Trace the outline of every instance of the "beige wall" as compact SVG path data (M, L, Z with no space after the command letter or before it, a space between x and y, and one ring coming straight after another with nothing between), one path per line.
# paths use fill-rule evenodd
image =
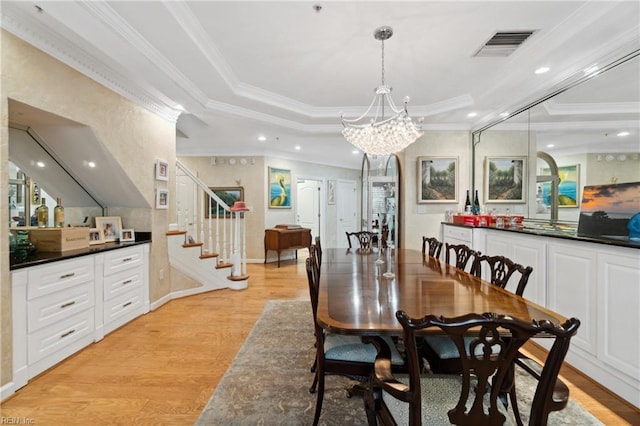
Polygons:
M447 210L458 210L460 204L464 204L464 198L469 185L471 169L470 142L470 135L468 131L427 131L422 138L411 145L400 156L403 177L402 188L402 232L401 243L404 248L421 249L422 236L429 236L441 239L440 233L441 225ZM458 202L443 204L418 204L418 181L417 159L422 156L445 157L458 157Z
M216 163L212 165L211 157L181 157L180 161L199 177L207 186L224 187L233 187L240 186L244 188L245 201L252 210L247 216L247 260L254 261L264 259L264 229L269 228L281 223L296 223L295 199L291 209L271 209L267 208L268 198L267 187L269 167L291 170L292 192L298 178L316 179L321 180L335 179L360 180L360 170L356 170L298 161L269 157L245 157L247 164L242 164L237 157L234 164L230 164L228 157L216 157ZM325 245L329 247L335 245L336 223L336 205L325 205Z
M120 164L150 207L155 205L154 194L157 183L154 179L153 171L156 158L166 159L170 165L170 177L175 175L175 124L167 121L122 97L7 32L3 30L1 34L1 54L2 76L1 87L0 174L1 178L0 195L6 201L8 194L8 98L13 99L91 127L97 139ZM152 231L154 238L150 253L150 294L152 302L169 293L171 288L170 274L165 274L165 280L159 281L158 270L168 268L166 238L160 238L167 230L170 211L150 209L123 209L118 206L109 206L108 214L121 216L126 226L142 231ZM11 285L8 258L8 223L0 227L0 273L2 357L0 383L4 385L11 380L12 363L11 308ZM0 203L0 217L8 217L6 203Z

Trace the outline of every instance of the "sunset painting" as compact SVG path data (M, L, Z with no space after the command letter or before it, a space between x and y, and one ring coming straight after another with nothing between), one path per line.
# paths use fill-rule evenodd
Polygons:
M628 236L627 224L631 216L640 211L640 182L588 186L584 186L578 229L578 235L599 236Z

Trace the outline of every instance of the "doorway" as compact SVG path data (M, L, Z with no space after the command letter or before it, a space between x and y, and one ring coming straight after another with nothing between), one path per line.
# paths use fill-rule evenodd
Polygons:
M321 234L324 230L323 221L323 216L321 199L324 186L324 180L313 178L298 178L296 182L296 223L302 227L311 229L312 238L319 237L323 239Z

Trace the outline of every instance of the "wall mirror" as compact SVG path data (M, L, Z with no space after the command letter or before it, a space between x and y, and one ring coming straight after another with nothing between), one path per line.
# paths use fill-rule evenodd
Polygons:
M396 155L370 157L365 154L363 158L362 173L362 198L361 207L362 229L374 232L378 232L385 246L390 247L399 247L399 197L400 191L399 182L401 182L399 161Z
M49 216L50 226L53 226L53 209L56 204L56 198L61 198L65 211L65 224L77 226L90 226L87 218L103 215L103 208L93 195L81 184L79 178L69 172L61 158L56 157L44 138L31 125L42 125L57 128L70 125L64 118L43 112L11 100L9 106L9 206L9 227L33 225L31 217L44 197L50 212Z
M519 213L531 218L577 222L579 217L583 186L640 181L640 67L640 51L635 51L602 69L589 74L558 90L553 95L532 103L518 114L473 133L473 186L480 190L486 211L494 209L503 214L508 208L511 213ZM488 164L492 158L514 160L527 158L527 169L523 175L525 190L522 199L505 194L503 200L487 194ZM558 173L553 172L554 166L554 162Z

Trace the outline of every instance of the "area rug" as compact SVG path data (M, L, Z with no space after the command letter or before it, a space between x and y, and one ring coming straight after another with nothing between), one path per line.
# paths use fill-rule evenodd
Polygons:
M311 425L314 415L316 395L308 392L314 376L310 371L315 351L310 303L302 301L269 301L250 334L222 379L196 422L198 426L239 425ZM362 398L358 396L348 398L345 389L351 383L348 379L337 376L329 376L326 380L324 400L320 421L320 425L367 425ZM602 424L576 402L570 400L566 409L550 414L549 425L600 425ZM528 411L527 401L531 401L535 381L524 375L519 375L517 379L521 413Z

